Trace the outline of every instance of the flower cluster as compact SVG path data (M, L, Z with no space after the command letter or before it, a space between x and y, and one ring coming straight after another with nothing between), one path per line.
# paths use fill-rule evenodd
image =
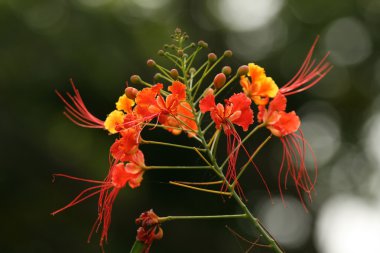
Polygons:
M175 185L201 191L226 195L240 198L244 196L243 188L238 180L249 165L253 165L269 191L265 181L253 159L271 136L278 137L281 141L283 148L282 162L278 171L278 182L280 195L287 180L291 178L303 204L302 191L310 196L316 180L308 175L305 162L306 152L311 150L300 129L301 122L295 111L287 112L287 97L305 90L313 86L330 71L331 66L326 60L327 54L317 65L312 58L316 40L300 69L293 79L281 87L270 77L266 74L264 68L252 63L240 66L233 76L231 66L225 66L214 77L211 85L204 86L205 81L217 64L224 58L233 56L229 49L219 58L213 53L209 54L205 63L197 68L193 66L194 59L201 50L207 47L207 43L200 41L197 48L194 42L184 47L188 35L177 30L173 36L174 44L164 47L174 50L175 54L160 49L159 54L165 57L174 64L174 68L168 69L158 64L153 60L148 60L147 65L158 69L160 73L155 74L155 80L162 79L162 82L148 83L139 76L133 75L130 80L135 87L127 86L124 93L117 100L116 107L103 121L91 114L85 105L79 92L71 81L74 94L67 93L66 97L57 91L66 108L64 114L74 123L83 127L104 129L111 135L118 135L110 149L110 164L108 173L103 181L79 178L63 174L54 175L95 184L83 191L67 205L51 214L56 214L95 195L99 194L98 209L98 216L89 237L101 227L100 245L107 241L109 227L111 222L112 207L120 189L127 185L132 189L140 186L145 172L151 169L159 169L166 166L147 166L140 145L151 143L192 150L197 153L206 166L190 166L166 167L176 169L212 169L221 180L216 182L203 182L198 185L212 185L220 183L222 186L217 190L194 186L191 182L170 182ZM136 221L140 225L136 239L146 245L144 252L148 252L154 239L162 239L163 234L158 218L151 210L142 214ZM143 140L142 135L147 125L151 129L162 128L175 135L184 133L194 140L194 146L186 146L178 144ZM253 153L246 146L247 142L259 128L268 128L270 135ZM226 136L228 158L222 163L216 160L219 136ZM234 85L241 90L225 98L220 99L226 87ZM245 155L249 159L241 169L236 168L237 159L246 159ZM186 52L196 47L189 56ZM138 85L145 88L137 89ZM245 205L240 200L239 205Z

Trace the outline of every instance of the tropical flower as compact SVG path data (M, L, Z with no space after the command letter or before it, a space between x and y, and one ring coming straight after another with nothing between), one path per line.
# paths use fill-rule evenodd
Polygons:
M247 76L241 76L240 83L245 94L254 101L255 104L260 105L264 105L268 103L269 99L275 97L278 91L278 87L274 81L271 77L267 77L263 68L253 63L248 63L249 72L248 70L249 79Z
M160 93L163 87L163 85L159 83L149 88L145 88L138 93L137 92L136 101L135 113L139 115L147 121L149 121L157 117L159 122L163 125L168 127L166 129L174 134L179 134L183 130L187 131L190 136L194 136L197 130L197 127L191 107L186 100L186 86L179 81L175 81L167 88L171 93L164 98Z
M93 233L98 231L99 227L102 226L102 230L100 238L100 246L103 247L103 243L107 241L108 235L108 231L111 221L111 216L113 204L120 190L128 184L132 189L140 186L144 172L144 156L141 151L137 151L131 158L129 162L125 164L120 162L114 161L105 180L101 181L79 178L63 174L55 174L54 176L64 177L75 180L91 183L96 185L84 190L67 205L51 213L53 215L61 212L66 209L75 205L95 195L99 194L98 207L98 216L93 226L88 238L89 242Z
M211 118L215 122L217 130L223 127L225 132L231 131L231 123L242 127L244 131L247 131L249 126L253 123L253 112L250 106L252 101L246 97L243 93L234 94L226 101L224 107L221 103L215 104L215 97L212 93L207 95L200 101L199 106L202 113L210 112Z
M310 195L311 191L313 190L316 178L313 181L310 177L307 170L305 160L306 151L309 151L314 158L313 152L304 138L302 132L299 128L301 123L299 118L294 111L287 113L286 108L287 99L280 91L275 98L270 102L268 108L264 106L259 106L259 112L257 117L259 122L263 122L266 128L270 130L272 134L280 138L283 148L283 154L278 177L278 183L281 196L282 196L282 182L283 174L285 174L285 187L288 177L292 178L294 182L302 203L305 207L301 194L301 190ZM317 168L315 163L315 172L317 172Z
M143 253L148 253L152 244L154 240L157 240L162 239L163 235L163 231L161 227L160 228L159 218L153 211L152 209L148 211L141 214L139 218L136 219L136 224L140 226L137 231L136 241L137 240L143 243L144 243L145 247L143 251Z

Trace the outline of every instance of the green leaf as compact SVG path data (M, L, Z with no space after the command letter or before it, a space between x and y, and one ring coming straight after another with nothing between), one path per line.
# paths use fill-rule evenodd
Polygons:
M136 240L132 247L131 251L129 252L132 253L140 253L144 252L144 250L146 246L143 242Z

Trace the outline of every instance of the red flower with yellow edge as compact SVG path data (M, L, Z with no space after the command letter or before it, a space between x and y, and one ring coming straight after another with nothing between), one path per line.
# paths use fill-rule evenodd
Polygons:
M248 76L241 76L240 84L241 84L243 90L247 97L251 98L255 104L260 105L264 105L268 103L269 99L275 97L278 91L278 87L271 77L267 77L263 68L253 63L249 63L248 66L249 69Z
M132 157L131 161L127 164L114 162L107 176L104 181L99 181L74 177L63 174L55 174L54 176L64 177L75 180L91 183L96 185L84 190L67 205L51 213L53 215L61 212L66 209L75 205L95 195L99 194L98 207L98 216L93 226L88 238L89 242L94 232L97 232L101 225L102 229L100 240L100 246L103 247L103 243L107 241L109 228L111 221L111 216L113 204L120 190L125 187L127 182L131 188L138 187L141 183L145 165L144 162L144 157L142 152L138 150Z
M285 112L286 106L287 101L285 96L280 93L278 93L276 97L269 103L268 110L262 105L258 107L259 109L258 118L258 122L264 122L265 126L270 130L272 134L278 137L282 137L292 133L296 132L300 126L300 118L296 115L294 111L287 113Z
M169 127L166 129L174 134L179 134L183 130L187 131L191 137L197 129L197 126L190 106L186 100L186 86L179 81L175 81L167 89L173 94L169 94L165 99L160 93L163 86L162 84L157 84L149 88L145 88L137 94L135 112L147 121L149 121L158 116L158 121L163 125Z
M258 121L265 124L266 128L270 130L272 134L280 138L283 148L283 154L278 176L278 183L281 196L283 196L282 191L283 186L281 181L284 176L284 184L286 189L287 179L291 177L294 182L301 201L305 208L306 208L302 197L301 190L307 193L309 198L311 198L311 193L315 185L317 174L317 167L314 156L314 153L305 139L300 128L300 120L294 111L289 113L285 112L287 100L283 94L279 93L269 104L268 109L263 106L259 106ZM313 181L308 173L306 166L305 158L307 150L309 151L314 160L314 166L315 176Z
M252 101L242 93L232 95L227 101L226 99L224 107L221 103L215 104L215 97L212 93L207 95L200 101L199 106L202 113L210 112L211 118L215 122L217 130L222 126L225 132L231 131L231 123L242 127L244 131L247 131L249 126L253 123L253 112L250 106Z

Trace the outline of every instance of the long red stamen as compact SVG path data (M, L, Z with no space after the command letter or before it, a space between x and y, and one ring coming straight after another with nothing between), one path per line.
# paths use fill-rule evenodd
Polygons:
M300 131L300 134L293 133L280 139L282 143L283 149L283 153L282 160L278 174L278 183L279 191L285 205L283 194L283 187L285 190L287 187L288 177L290 176L294 183L302 204L306 210L306 206L303 199L301 191L307 193L309 199L311 202L311 193L314 189L316 181L317 175L317 166L314 154L308 142L304 139L302 131ZM312 180L308 172L305 161L307 152L310 153L314 162L314 179ZM284 188L282 184L282 180L284 183ZM284 172L285 173L284 180L283 177Z
M290 81L280 88L281 93L286 96L294 94L301 92L310 88L320 81L333 67L329 62L326 62L327 56L328 58L329 53L326 54L319 63L315 67L315 60L312 60L312 56L316 45L319 39L319 35L314 42L298 72L296 74Z
M74 92L74 96L67 92L66 94L72 104L66 100L56 89L55 92L63 102L65 105L65 110L64 115L71 121L75 124L82 127L89 128L104 128L104 122L93 115L89 112L84 103L81 97L79 92L76 88L72 80L70 80Z

